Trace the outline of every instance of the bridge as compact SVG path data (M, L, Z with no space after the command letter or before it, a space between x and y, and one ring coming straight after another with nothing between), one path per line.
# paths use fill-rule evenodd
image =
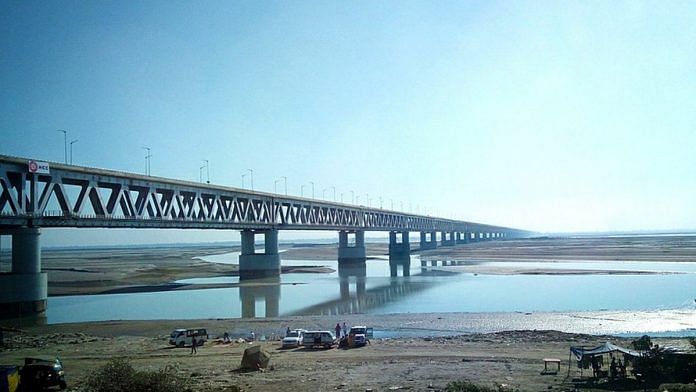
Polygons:
M17 315L44 311L47 297L47 275L41 271L40 238L41 228L71 227L82 228L121 228L220 229L241 231L240 278L278 276L280 272L280 258L278 250L278 230L329 230L338 232L338 259L340 264L365 262L365 231L390 232L389 252L393 276L398 265L403 265L411 251L409 232L420 232L420 249L432 249L438 246L437 233L440 233L440 246L449 246L472 242L527 237L532 232L511 228L442 218L369 207L227 187L117 171L61 164L0 155L0 235L12 236L12 273L0 275L0 314ZM256 249L256 237L263 237L263 250Z

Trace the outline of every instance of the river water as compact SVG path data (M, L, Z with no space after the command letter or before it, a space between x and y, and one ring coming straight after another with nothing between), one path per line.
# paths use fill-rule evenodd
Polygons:
M519 321L527 328L543 328L548 320L561 315L570 321L604 316L606 322L597 324L614 326L603 332L638 334L645 332L669 334L696 335L696 263L642 262L498 262L494 265L533 268L646 271L662 272L658 274L512 275L490 275L452 272L457 267L422 267L418 256L412 256L409 276L391 277L388 260L384 258L369 259L363 267L338 270L338 261L317 261L283 260L281 264L291 266L327 266L337 271L332 273L289 273L275 279L244 282L239 287L215 289L100 295L49 297L46 321L53 323L131 319L183 319L277 317L299 315L367 314L374 315L460 312L486 315L481 325L473 324L459 328L471 332L492 330L508 315L548 314L535 321L533 316ZM239 283L237 276L183 280L178 283ZM236 262L236 253L201 258L215 262ZM567 325L566 330L585 332L579 325ZM652 322L635 322L649 317Z

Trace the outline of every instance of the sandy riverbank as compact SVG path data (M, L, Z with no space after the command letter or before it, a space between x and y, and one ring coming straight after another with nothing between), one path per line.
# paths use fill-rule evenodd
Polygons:
M502 383L525 390L571 389L570 379L579 376L579 369L572 367L568 376L568 354L570 345L592 346L608 341L627 346L631 339L592 335L572 334L553 331L517 331L467 335L450 334L432 337L425 328L414 338L376 338L365 348L351 349L312 350L304 349L280 350L278 341L256 342L272 352L271 369L264 372L236 372L247 343L220 344L214 340L225 331L232 331L234 336L254 330L257 336L271 337L271 331L282 332L287 326L329 329L335 320L329 317L296 317L269 320L205 320L121 321L56 325L24 328L22 333L10 334L11 342L0 354L0 364L20 363L25 356L60 356L65 365L70 385L77 387L96 365L100 365L115 357L127 358L138 368L153 369L176 363L184 375L194 374L197 390L221 390L234 384L247 391L326 391L339 389L348 391L383 390L441 390L450 381L464 378L484 384ZM168 334L174 327L207 327L213 341L200 348L197 356L189 356L190 350L171 348L167 343ZM446 314L429 314L422 317L413 315L389 316L383 324L406 325L410 322L421 324L436 324L446 318L463 317ZM562 371L554 375L542 375L544 357L562 359ZM685 348L689 345L684 338L657 339L660 344ZM369 317L352 316L346 321L370 323ZM445 320L445 325L453 321Z

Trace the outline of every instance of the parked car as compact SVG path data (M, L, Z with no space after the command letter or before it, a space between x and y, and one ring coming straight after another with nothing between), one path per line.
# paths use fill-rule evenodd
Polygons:
M302 329L296 329L292 330L282 339L281 348L294 348L298 347L302 344L303 340L303 335L306 331Z
M303 335L302 344L306 347L315 347L320 346L325 348L329 348L333 347L336 343L336 338L332 331L306 331Z
M208 339L208 334L206 329L202 328L196 329L175 329L170 335L169 344L174 345L181 348L181 347L193 345L192 344L193 339L196 339L197 346L202 346Z
M25 363L20 372L20 387L22 391L38 391L57 386L62 390L67 389L63 365L59 358L52 359L30 358L25 358Z
M348 347L358 347L366 345L369 341L369 340L373 335L373 329L365 326L355 326L350 328L348 335Z

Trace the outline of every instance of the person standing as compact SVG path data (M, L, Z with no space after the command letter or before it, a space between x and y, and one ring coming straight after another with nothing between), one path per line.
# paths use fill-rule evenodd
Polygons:
M347 326L345 322L343 322L342 331L344 337L347 337L348 335L348 330Z
M341 336L341 326L338 322L335 327L336 337L336 338L340 338Z
M196 336L192 336L191 351L190 355L198 354L197 353L197 345Z

